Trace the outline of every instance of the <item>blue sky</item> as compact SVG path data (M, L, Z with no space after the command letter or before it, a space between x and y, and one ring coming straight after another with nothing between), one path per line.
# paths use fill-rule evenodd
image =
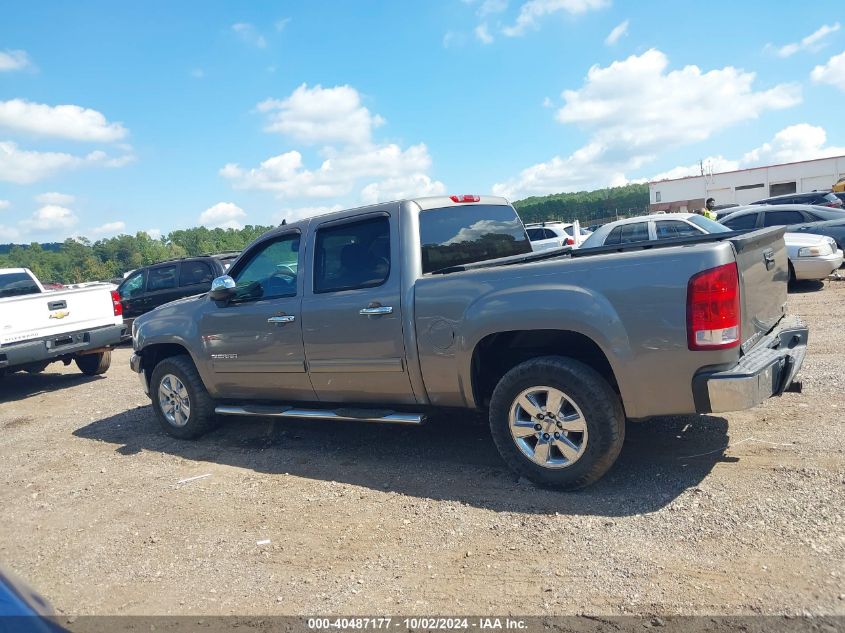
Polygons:
M718 170L845 153L845 25L840 25L841 0L788 5L768 2L632 2L620 0L279 1L271 2L73 2L5 3L0 12L0 241L49 241L79 234L94 238L146 230L154 235L185 227L276 223L336 208L424 193L500 193L515 200L528 195L587 189L668 175L685 175L702 159Z

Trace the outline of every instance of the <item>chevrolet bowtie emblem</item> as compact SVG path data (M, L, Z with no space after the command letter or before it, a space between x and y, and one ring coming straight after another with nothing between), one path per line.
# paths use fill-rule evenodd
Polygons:
M58 312L51 313L49 316L50 319L62 319L70 315L69 311L56 311Z

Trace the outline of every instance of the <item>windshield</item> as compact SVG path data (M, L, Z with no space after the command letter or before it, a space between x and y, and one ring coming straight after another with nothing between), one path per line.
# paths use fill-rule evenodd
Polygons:
M462 207L451 207L422 211L420 215L420 238L423 274L451 267L498 258L531 253L532 247L521 221L513 208L505 205L473 205Z
M33 294L39 294L40 290L33 280L28 274L21 272L7 273L0 275L0 298Z
M697 225L708 233L714 233L731 232L731 229L717 222L699 215L695 215L688 218L688 221Z

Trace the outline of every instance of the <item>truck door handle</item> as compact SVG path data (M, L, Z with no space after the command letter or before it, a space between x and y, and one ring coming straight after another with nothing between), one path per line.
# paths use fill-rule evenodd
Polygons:
M295 321L295 316L291 315L278 315L280 316L275 316L268 318L267 322L275 324L283 324L290 323Z
M775 264L775 253L770 249L763 253L765 265L767 270L771 270Z
M358 314L366 316L392 314L394 308L390 306L374 306L361 309Z

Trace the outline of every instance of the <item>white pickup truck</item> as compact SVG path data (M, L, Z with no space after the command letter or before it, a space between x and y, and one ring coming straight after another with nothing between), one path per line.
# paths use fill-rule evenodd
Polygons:
M85 375L103 374L110 366L111 348L125 337L126 327L123 323L121 303L113 285L105 283L89 284L76 288L52 291L46 290L30 270L23 268L0 268L0 375L21 370L36 373L42 371L52 362L61 361L68 365L72 360Z

